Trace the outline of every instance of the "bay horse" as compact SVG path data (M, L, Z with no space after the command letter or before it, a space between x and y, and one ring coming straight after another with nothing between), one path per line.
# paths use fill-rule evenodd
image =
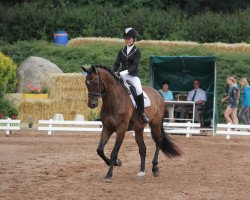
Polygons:
M132 118L136 119L130 129L135 131L135 139L138 146L141 160L140 171L138 175L140 177L145 177L145 168L146 148L143 137L143 132L146 125L141 123L140 118L133 105L129 95L124 88L119 78L109 69L103 66L81 66L83 71L87 73L85 83L88 90L88 107L95 108L98 106L98 99L102 97L102 107L100 113L100 119L103 125L101 136L97 150L97 154L102 158L109 167L109 169L103 181L110 181L113 174L113 167L122 165L121 161L118 158L118 153L124 139L126 131L128 130L129 124ZM151 135L156 145L156 149L152 163L152 172L155 177L159 175L158 156L160 149L169 158L179 156L183 153L173 142L169 136L164 132L163 125L163 120L165 109L165 103L160 93L151 87L143 87L143 91L147 94L150 99L151 103L150 107L145 108L145 112L149 119L149 125L151 129ZM111 136L116 131L116 140L109 159L104 153L104 148Z

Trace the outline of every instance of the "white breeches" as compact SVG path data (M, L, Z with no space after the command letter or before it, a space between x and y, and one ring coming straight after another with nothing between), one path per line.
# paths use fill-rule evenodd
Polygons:
M131 81L136 90L137 96L141 94L142 94L143 91L142 90L141 82L139 78L135 76L133 76L126 74L128 75L125 75L122 77L124 81L128 80Z

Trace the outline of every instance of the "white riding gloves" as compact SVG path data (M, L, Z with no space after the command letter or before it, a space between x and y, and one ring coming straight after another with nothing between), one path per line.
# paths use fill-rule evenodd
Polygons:
M125 71L121 71L120 74L122 76L127 75L129 73L128 70L123 70Z

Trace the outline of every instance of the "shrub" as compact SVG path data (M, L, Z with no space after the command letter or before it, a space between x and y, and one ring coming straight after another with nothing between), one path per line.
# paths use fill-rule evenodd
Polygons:
M167 8L163 9L159 7L155 7L155 2L149 7L145 7L141 1L131 1L131 6L115 6L110 3L105 3L105 5L97 5L93 4L85 5L81 4L77 5L68 0L66 6L56 6L45 2L47 1L34 1L34 2L18 4L14 6L0 6L0 39L10 43L26 40L41 39L49 41L53 41L53 32L57 30L66 30L71 38L82 36L85 37L122 37L122 30L126 27L132 26L136 28L143 39L156 39L179 40L205 42L214 42L221 41L229 43L246 42L250 41L249 33L250 29L249 22L249 18L250 8L232 13L217 12L210 11L198 12L193 15L188 14L187 10L172 6L168 6L164 3ZM59 1L56 2L60 5Z
M1 52L0 53L0 90L2 90L2 93L5 94L8 92L15 92L16 90L17 83L16 66L14 62L8 57L6 56Z
M0 118L7 118L9 117L14 118L18 115L18 111L10 101L4 99L0 99Z

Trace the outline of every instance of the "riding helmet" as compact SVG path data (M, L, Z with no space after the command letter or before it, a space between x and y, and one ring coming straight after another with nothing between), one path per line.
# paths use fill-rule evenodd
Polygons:
M124 38L136 38L137 34L137 31L133 28L126 28L124 32Z

